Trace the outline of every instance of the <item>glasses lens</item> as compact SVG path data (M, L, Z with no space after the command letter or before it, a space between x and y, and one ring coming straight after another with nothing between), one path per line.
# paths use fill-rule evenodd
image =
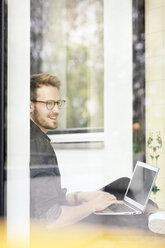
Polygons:
M57 105L59 109L63 107L65 103L65 100L60 100L56 102L54 101L49 100L51 101L47 101L46 104L48 110L52 110L56 104L57 104Z
M53 101L47 101L46 104L48 110L54 109L53 108L55 104L55 102Z
M65 100L60 100L59 106L60 108L64 107L65 103Z

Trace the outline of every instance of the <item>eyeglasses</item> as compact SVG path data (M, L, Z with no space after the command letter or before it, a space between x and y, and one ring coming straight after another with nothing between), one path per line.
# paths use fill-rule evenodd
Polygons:
M46 104L46 106L48 110L52 110L55 106L56 104L60 110L65 104L66 100L61 100L57 101L51 100L45 101L31 100L33 102L38 102Z

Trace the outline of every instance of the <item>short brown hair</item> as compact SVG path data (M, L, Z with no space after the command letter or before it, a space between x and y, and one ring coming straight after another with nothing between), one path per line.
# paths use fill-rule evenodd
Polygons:
M36 92L37 88L39 88L44 85L47 86L52 86L58 88L56 89L60 89L60 85L61 83L59 79L55 76L49 74L41 73L39 74L35 74L31 75L30 80L30 98L31 100L35 100L36 96Z

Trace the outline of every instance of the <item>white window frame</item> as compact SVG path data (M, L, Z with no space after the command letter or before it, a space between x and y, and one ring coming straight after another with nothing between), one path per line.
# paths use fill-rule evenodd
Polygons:
M7 238L8 242L19 242L24 245L29 243L30 223L30 217L29 203L30 199L29 170L30 139L29 103L30 95L29 79L30 77L30 0L24 0L20 1L14 0L8 0L8 52L7 99Z
M58 144L63 143L61 144L65 143L69 144L69 143L92 142L104 142L104 132L93 132L89 133L75 133L59 134L55 134L49 135L50 138L52 143Z

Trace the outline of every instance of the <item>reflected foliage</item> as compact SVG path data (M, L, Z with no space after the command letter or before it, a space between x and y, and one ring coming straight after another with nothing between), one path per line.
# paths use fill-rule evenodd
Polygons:
M30 66L30 70L31 74L40 73L41 71L42 60L41 53L43 44L42 39L43 41L42 33L44 22L42 17L43 9L43 0L39 0L35 1L31 1L31 17L30 15L31 21L31 31L30 35L31 39L30 48L30 57L31 61Z
M133 124L133 152L136 153L144 153L145 149L145 42L144 37L145 39L144 26L144 0L134 0L133 3Z
M31 1L31 74L42 72L55 74L60 78L63 84L62 90L64 93L68 103L65 113L65 120L60 125L66 128L102 127L104 124L104 102L103 98L104 92L104 58L103 35L103 0L68 0L56 1L50 0L45 2L42 0Z

